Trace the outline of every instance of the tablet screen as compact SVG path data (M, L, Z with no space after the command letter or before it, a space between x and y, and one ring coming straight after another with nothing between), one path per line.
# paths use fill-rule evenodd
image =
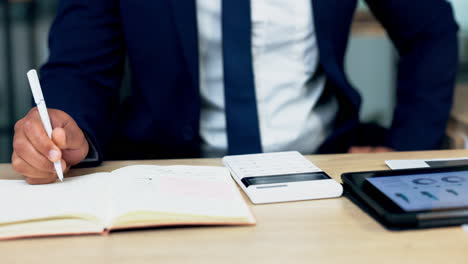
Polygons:
M365 179L369 182L377 189L390 199L402 209L407 212L411 212L427 210L457 208L464 207L468 207L468 171L459 171L457 172L445 172L425 174L416 174L400 176L382 177L372 177Z

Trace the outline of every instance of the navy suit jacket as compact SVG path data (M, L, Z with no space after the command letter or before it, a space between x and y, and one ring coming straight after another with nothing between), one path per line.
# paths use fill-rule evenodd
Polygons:
M198 41L195 0L61 0L56 18L50 33L50 58L42 68L41 75L45 96L49 107L63 110L72 116L97 147L100 159L123 158L193 157L199 156L200 137L199 132L200 100L199 96ZM438 148L444 135L452 100L452 93L457 67L457 28L450 5L445 0L367 0L371 10L386 29L400 55L397 85L397 102L392 123L385 144L398 150L421 150ZM333 133L319 149L318 153L344 152L355 142L361 98L345 76L343 63L353 16L358 0L311 0L314 8L314 17L320 57L320 66L327 76L327 89L338 97L340 108ZM130 66L132 78L132 94L125 101L120 101L119 92L126 62Z

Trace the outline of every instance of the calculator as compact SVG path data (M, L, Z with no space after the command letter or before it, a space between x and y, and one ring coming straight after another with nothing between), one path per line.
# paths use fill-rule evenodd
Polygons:
M281 152L258 154L227 156L223 157L223 163L230 171L233 178L254 204L258 204L316 199L339 197L343 192L342 185L333 179L298 152L296 151L290 151L288 152Z

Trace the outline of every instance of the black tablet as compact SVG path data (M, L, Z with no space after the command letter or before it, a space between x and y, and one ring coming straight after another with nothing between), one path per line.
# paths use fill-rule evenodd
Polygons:
M371 215L389 229L411 229L464 224L468 222L468 166L459 166L455 167L414 169L402 170L343 173L342 178L346 196Z

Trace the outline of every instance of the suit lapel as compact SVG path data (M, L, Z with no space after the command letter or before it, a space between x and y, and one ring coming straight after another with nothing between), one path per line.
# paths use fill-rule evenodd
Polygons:
M199 84L199 65L198 42L198 35L197 24L196 7L195 0L168 0L171 2L177 28L180 40L180 44L192 78L193 85L198 88Z

